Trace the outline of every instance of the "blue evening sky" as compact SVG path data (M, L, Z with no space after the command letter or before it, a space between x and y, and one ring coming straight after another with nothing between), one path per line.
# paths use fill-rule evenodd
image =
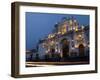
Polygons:
M30 50L36 47L36 45L39 39L42 39L50 33L52 33L50 32L54 29L54 25L58 22L61 21L63 17L67 17L68 18L73 16L79 23L81 25L89 25L89 15L80 15L66 14L56 14L44 13L40 13L26 12L26 16L25 14L26 18L26 50Z

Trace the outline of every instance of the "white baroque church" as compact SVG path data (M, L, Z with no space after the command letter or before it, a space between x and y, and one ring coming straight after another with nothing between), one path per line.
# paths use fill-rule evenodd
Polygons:
M64 18L64 19L55 25L54 29L50 35L49 33L45 39L41 40L38 46L38 53L41 58L43 58L44 55L48 55L48 56L52 57L52 55L54 55L58 54L61 58L65 56L73 57L78 56L84 56L89 55L89 24L88 26L80 25L79 24L77 20L73 18L67 19L68 18Z

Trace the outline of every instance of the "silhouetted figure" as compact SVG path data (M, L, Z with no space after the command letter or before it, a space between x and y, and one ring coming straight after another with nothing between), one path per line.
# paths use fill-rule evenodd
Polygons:
M39 60L39 55L40 54L36 53L36 60Z
M79 56L83 57L85 53L84 46L85 45L81 44L79 46Z
M63 43L62 50L64 59L65 58L69 57L68 56L69 50L69 44L67 40L64 40Z
M48 54L45 54L45 61L49 60L49 58Z
M33 59L33 54L31 53L30 57L30 61L34 60Z
M52 59L54 57L55 49L53 48L51 49Z

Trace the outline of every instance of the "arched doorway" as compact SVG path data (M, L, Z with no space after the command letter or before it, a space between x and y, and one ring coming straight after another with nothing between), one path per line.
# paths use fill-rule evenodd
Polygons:
M79 56L84 56L85 52L85 48L83 44L80 44L79 47Z
M69 54L69 41L65 38L61 40L62 48L62 54L63 58L67 58Z

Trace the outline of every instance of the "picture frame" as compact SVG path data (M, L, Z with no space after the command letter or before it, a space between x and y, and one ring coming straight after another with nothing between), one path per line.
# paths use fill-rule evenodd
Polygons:
M97 23L97 7L95 6L90 6L72 5L54 4L40 3L20 2L13 2L11 5L11 76L16 78L31 77L50 76L68 75L77 74L97 73L97 43ZM59 35L55 33L59 33L62 39L62 36L66 34L67 34L67 37L71 34L77 34L78 36L79 37L81 37L81 35L78 35L78 34L83 33L84 36L85 32L84 33L85 30L89 31L87 32L86 36L88 35L88 39L84 38L86 37L81 38L84 41L79 43L84 43L84 45L89 46L89 49L85 49L86 48L82 45L80 47L82 48L78 48L79 53L84 53L82 52L86 53L85 58L83 55L77 54L81 56L77 57L74 56L77 56L76 53L72 53L72 51L69 55L72 57L68 57L66 60L66 56L64 53L64 52L68 52L66 48L65 51L62 47L62 53L63 59L61 56L59 62L57 55L56 58L52 58L46 57L46 60L42 59L39 59L38 54L35 55L36 58L34 58L34 55L30 55L31 52L35 54L35 52L38 53L40 53L36 51L37 48L29 51L28 49L30 49L30 45L33 44L32 47L33 48L36 44L35 40L33 41L33 39L37 38L34 36L39 36L41 38L40 36L42 36L46 40L39 40L44 44L46 43L48 39L51 40L51 38L55 40L55 37L59 36ZM80 22L75 26L79 25L81 27L71 27L67 29L68 33L66 33L66 30L64 29L60 28L61 33L57 31L53 31L50 35L46 33L45 36L40 35L46 31L50 32L49 29L51 29L50 25L49 20L51 20L50 22L56 26L58 26L53 23L54 20L58 22L58 18L62 19L61 18L61 17L66 21L65 17L63 18L62 16L71 16L72 21L74 21L73 15L74 16L77 18L74 18ZM76 40L71 38L71 47L72 45L75 46L76 44ZM56 52L57 51L50 48L51 54ZM47 27L42 28L46 22L48 27L48 30ZM37 30L37 33L35 34L36 33L30 34L31 31L32 29L34 33ZM86 24L86 26L85 27L80 25L79 24ZM33 65L37 65L38 64L42 66L35 66ZM31 43L30 39L32 39L33 43ZM47 45L51 44L49 40L49 44L48 42ZM70 40L68 40L68 43L70 43ZM77 49L74 47L76 51L77 53ZM40 16L39 18L35 16ZM37 20L39 22L34 22ZM37 26L38 27L36 30L36 27L35 26ZM78 30L80 32L77 32L77 28ZM56 35L51 35L53 33ZM38 51L40 49L38 46ZM37 23L36 25L34 26L34 24ZM81 28L84 31L82 32ZM57 66L52 66L52 65L56 65ZM88 28L86 27L88 24ZM64 43L66 44L66 40ZM45 65L47 66L43 66L43 64ZM40 30L39 28L38 25L39 27L40 25ZM59 39L58 37L56 40ZM84 48L84 50L83 51L83 46ZM45 22L44 24L43 21ZM71 25L70 21L69 22ZM54 36L53 38L51 37ZM32 57L27 57L30 56ZM51 19L50 17L51 15ZM29 28L30 26L30 30Z

